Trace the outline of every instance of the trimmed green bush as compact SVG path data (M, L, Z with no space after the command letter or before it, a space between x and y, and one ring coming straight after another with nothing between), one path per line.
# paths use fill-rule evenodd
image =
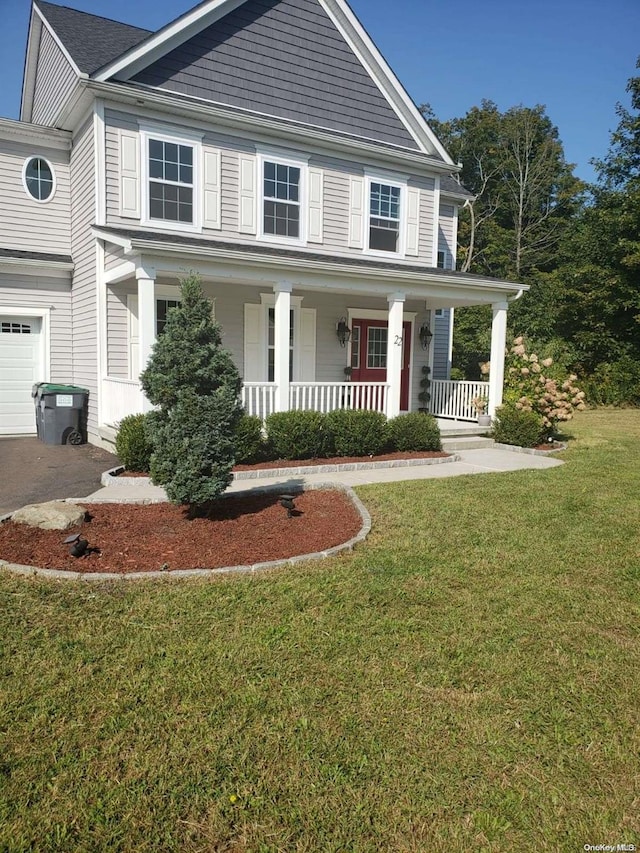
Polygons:
M388 441L387 421L385 415L376 411L364 410L352 410L343 409L330 412L326 417L327 425L327 455L346 456L356 456L375 455L384 451Z
M524 447L533 447L545 441L548 437L549 432L544 426L542 416L534 411L525 411L518 409L512 404L507 404L497 408L493 429L493 439L500 443L509 444Z
M209 396L201 396L192 389L185 389L168 413L161 410L150 413L149 418L155 440L162 451L154 453L151 459L151 475L154 482L164 484L168 497L173 503L190 505L191 511L217 498L228 486L233 478L231 472L235 459L235 404L237 397L234 388L221 388Z
M403 414L391 420L388 425L390 445L393 450L406 452L411 451L440 451L442 446L439 427L436 420L432 415L413 412L414 413Z
M244 414L240 419L236 428L235 441L236 448L235 457L236 464L251 464L263 460L266 454L266 447L264 438L262 432L262 420L257 416L252 416Z
M151 464L151 474L154 482L165 487L169 499L174 503L189 504L193 515L199 506L218 498L231 482L236 428L243 412L239 399L241 379L229 353L221 346L221 328L212 318L211 302L203 294L199 277L193 273L181 282L182 301L178 307L169 312L164 332L158 337L147 367L141 376L141 384L148 398L158 409L148 416L149 432L154 448Z
M147 473L150 469L150 461L153 449L147 430L147 416L143 414L136 414L125 417L120 423L115 443L116 454L127 470Z
M293 460L298 459L317 458L323 456L326 440L326 415L313 411L288 411L270 414L267 418L266 423L269 451L272 458L276 458Z

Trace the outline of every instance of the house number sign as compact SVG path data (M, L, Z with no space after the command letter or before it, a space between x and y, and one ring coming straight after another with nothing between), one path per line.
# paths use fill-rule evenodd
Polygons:
M395 337L394 344L397 346L401 346L402 344L402 339L403 341L402 335L396 335Z

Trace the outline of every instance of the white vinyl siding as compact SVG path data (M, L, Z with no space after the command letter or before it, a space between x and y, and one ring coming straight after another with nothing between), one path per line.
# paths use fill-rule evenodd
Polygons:
M346 256L360 255L364 250L366 202L363 169L363 164L324 154L309 153L304 214L307 245L317 251ZM260 143L253 139L236 136L213 129L203 129L203 154L209 149L220 152L220 226L215 226L215 215L211 220L202 222L202 237L240 243L255 243L258 239L260 204L262 197L261 181L258 174L256 147L260 150ZM138 133L138 116L106 107L105 114L107 189L107 224L131 228L133 220L120 215L120 176L118 130ZM419 193L417 232L417 254L410 253L415 244L415 222L408 220L401 240L407 242L406 258L431 266L433 254L434 208L434 178L413 176L408 179L406 198L408 204L411 192ZM276 150L291 151L291 160L297 153L303 161L308 152L297 148L294 153L284 137ZM155 222L144 227L157 231L165 230L161 222ZM353 187L358 187L358 198L352 198ZM203 193L208 191L204 177L201 183ZM203 200L202 207L205 212L209 204ZM188 127L187 134L197 129ZM269 149L262 149L266 157ZM399 257L396 252L388 257Z
M73 382L89 390L89 406L88 427L89 433L96 433L97 423L97 352L96 281L96 242L90 230L95 216L94 144L92 116L76 135L71 155L71 183L74 202L72 208L72 251L75 265L72 298L74 365Z
M75 86L77 81L77 75L45 26L43 24L41 33L32 108L31 120L34 124L45 125L55 125L55 120L59 111Z
M438 247L438 252L444 254L445 269L455 269L456 248L455 241L455 209L453 205L445 204L441 204L439 208ZM440 266L440 257L438 260L438 266Z
M2 246L25 251L36 251L69 255L71 246L70 233L70 199L69 156L68 152L41 147L34 144L0 140L0 242ZM26 191L22 178L25 162L33 157L40 157L50 163L55 174L56 188L52 197L44 203L34 200ZM37 248L33 245L37 234Z
M67 383L73 380L73 359L71 313L71 280L53 278L43 275L10 274L0 272L0 313L20 314L19 307L34 309L39 308L50 308L50 379L54 382Z

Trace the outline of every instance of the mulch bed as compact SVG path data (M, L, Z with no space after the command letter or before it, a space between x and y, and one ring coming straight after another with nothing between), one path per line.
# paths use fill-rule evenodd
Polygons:
M78 527L65 531L45 531L9 521L0 525L0 559L24 565L84 572L113 572L125 574L131 572L221 567L270 561L323 550L346 542L358 533L363 522L349 496L340 491L315 490L301 493L295 497L295 517L288 518L277 493L226 498L217 502L206 517L190 520L185 509L167 503L144 505L120 504L86 504L91 518ZM78 558L71 557L63 540L73 532L78 532L100 551Z

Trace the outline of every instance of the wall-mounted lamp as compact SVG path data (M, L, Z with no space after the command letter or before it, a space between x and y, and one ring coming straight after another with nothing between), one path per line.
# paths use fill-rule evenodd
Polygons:
M422 349L426 351L429 347L432 340L433 336L428 323L423 323L419 330L419 337Z
M350 340L351 335L351 331L347 324L346 318L344 316L339 319L336 325L336 333L341 346L345 347L346 343Z

